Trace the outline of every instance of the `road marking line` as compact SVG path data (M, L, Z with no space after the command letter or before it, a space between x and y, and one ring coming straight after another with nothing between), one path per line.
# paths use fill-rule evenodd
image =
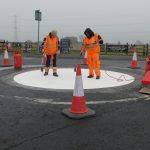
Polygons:
M150 100L150 97L149 97L144 100Z
M23 65L22 68L28 68L37 67L41 67L41 65ZM0 71L12 69L15 67L0 67Z
M15 98L19 100L28 100L33 102L46 104L59 105L69 105L73 102L59 102L53 101L55 100L51 98L49 99L34 98L26 97L14 96L10 96L0 95L1 98ZM103 101L87 101L86 104L91 105L101 104L112 103L117 103L126 102L135 101L139 101L141 99L146 100L150 100L150 96L146 95L142 95L142 96L134 98L128 98L116 100L107 101L109 100Z

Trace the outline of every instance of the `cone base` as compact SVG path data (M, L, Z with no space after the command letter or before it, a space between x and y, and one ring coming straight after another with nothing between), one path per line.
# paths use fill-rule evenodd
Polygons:
M70 112L70 108L66 109L65 108L62 112L62 114L68 117L68 118L77 120L91 117L95 116L95 111L93 111L93 110L88 108L88 111L85 113L80 114L72 113Z
M145 87L143 88L138 92L144 94L149 94L150 96L150 88Z
M21 71L22 69L22 67L18 67L20 68L14 68L15 71Z

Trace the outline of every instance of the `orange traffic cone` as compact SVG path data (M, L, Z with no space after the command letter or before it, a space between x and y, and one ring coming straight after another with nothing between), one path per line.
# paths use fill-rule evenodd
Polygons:
M8 54L7 48L5 51L4 49L4 60L3 64L7 66L8 65L10 65Z
M146 59L145 66L145 73L148 71L150 71L150 53Z
M3 65L0 65L0 66L5 67L7 67L14 66L10 64L8 53L7 48L5 48L4 51L4 58Z
M146 74L145 74L143 79L142 80L142 84L145 85L150 85L150 71L147 71Z
M142 84L143 88L138 92L141 92L139 93L150 94L150 71L147 71L144 76L141 82L142 82Z
M90 117L95 115L95 111L92 110L86 107L86 105L84 93L83 85L82 81L81 68L79 63L76 68L76 77L74 89L72 103L70 108L69 109L65 109L61 112L65 115L70 118L75 119L81 119L86 117Z
M87 52L86 50L84 57L84 64L87 65L88 64L87 57Z
M137 55L136 51L136 47L134 47L134 51L132 61L131 68L133 69L137 69L138 68Z

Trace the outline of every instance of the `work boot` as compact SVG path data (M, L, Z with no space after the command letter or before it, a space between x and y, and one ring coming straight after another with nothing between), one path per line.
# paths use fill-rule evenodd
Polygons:
M53 73L53 76L58 77L58 75L55 71L55 73Z
M48 74L48 72L46 72L45 71L44 76L47 76Z
M92 75L90 75L86 78L93 78L95 76Z
M96 79L100 79L100 76L96 76Z

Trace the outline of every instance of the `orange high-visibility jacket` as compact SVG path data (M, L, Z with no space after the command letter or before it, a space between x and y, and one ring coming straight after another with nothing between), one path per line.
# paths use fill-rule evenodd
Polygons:
M84 40L84 42L81 50L83 53L86 49L88 53L99 53L100 52L100 48L98 36L95 32L94 36L89 39L86 37Z
M59 45L58 46L59 40L57 36L53 38L50 38L49 33L46 37L46 39L44 43L44 46L43 46L45 54L48 55L53 55L57 53Z

